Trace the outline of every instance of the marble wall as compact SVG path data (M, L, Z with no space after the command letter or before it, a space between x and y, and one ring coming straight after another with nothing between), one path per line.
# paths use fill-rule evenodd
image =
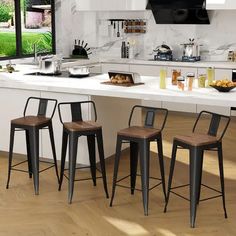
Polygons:
M182 48L180 44L187 42L189 38L194 38L198 43L203 45L201 48L201 53L202 59L207 60L222 61L227 60L227 54L229 50L236 50L236 34L232 26L235 21L236 10L227 10L209 11L209 15L211 23L210 25L159 25L155 23L152 13L150 11L134 12L80 12L76 11L76 0L70 0L64 1L60 0L56 0L56 32L57 52L66 56L70 55L73 48L73 44L75 39L85 40L91 48L93 52L92 57L113 58L120 58L120 49L122 40L129 41L133 48L133 56L147 59L153 57L152 50L157 46L164 42L173 48L175 57L180 57L182 54ZM133 19L147 19L147 32L144 34L125 34L121 32L121 37L116 36L117 31L114 31L108 20L112 18Z

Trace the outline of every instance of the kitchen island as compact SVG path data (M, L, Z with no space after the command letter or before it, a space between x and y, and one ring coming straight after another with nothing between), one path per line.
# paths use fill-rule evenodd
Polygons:
M23 110L26 99L30 96L35 96L53 98L58 99L58 102L69 101L73 101L92 100L96 103L98 115L98 122L103 125L105 153L106 157L112 155L115 149L116 135L116 131L127 126L129 113L133 105L149 102L154 106L165 107L165 101L174 105L177 103L184 103L194 105L196 113L206 105L212 107L222 107L224 113L226 108L230 115L230 107L236 106L236 90L233 90L229 93L221 93L211 88L193 89L193 91L181 91L175 86L168 84L166 89L159 89L159 77L141 76L141 81L145 84L131 87L125 87L101 84L109 80L108 75L104 74L81 79L69 78L61 78L46 76L41 76L25 75L25 73L33 72L35 68L30 69L26 67L19 72L11 73L0 73L0 102L3 114L1 117L0 127L2 132L0 143L0 149L8 152L10 120L22 115ZM56 112L53 122L58 159L60 158L62 127L59 121L58 114ZM50 158L51 152L47 131L43 131L40 140L41 143L40 156ZM87 151L87 145L82 137L79 146L79 157L78 162L82 164L88 164ZM15 152L26 154L24 135L19 133L16 139L16 145ZM89 120L93 115L89 106L84 111Z

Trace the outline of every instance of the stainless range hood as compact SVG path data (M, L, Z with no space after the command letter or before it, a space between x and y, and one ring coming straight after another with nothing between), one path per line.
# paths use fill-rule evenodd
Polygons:
M147 7L147 9L148 9L152 10L155 20L157 24L210 24L207 11L205 8L205 1L203 0L149 0Z

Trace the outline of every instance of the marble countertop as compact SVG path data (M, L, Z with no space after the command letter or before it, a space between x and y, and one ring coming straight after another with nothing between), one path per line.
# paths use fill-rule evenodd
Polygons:
M112 63L131 64L146 65L150 65L169 66L190 67L197 67L195 68L204 67L202 68L213 67L223 69L236 69L236 62L218 61L204 61L192 62L172 61L156 61L152 60L136 59L104 59L100 61L104 63Z
M140 65L166 66L183 67L191 67L202 68L213 67L221 69L236 69L236 62L218 61L204 61L192 62L170 61L156 61L145 59L126 59L116 58L118 59L113 58L105 59L97 58L93 58L91 59L77 59L79 60L71 59L67 59L63 61L62 68L65 68L77 65L91 65L103 63L127 64ZM17 64L31 64L30 62L34 59L30 58L24 58L26 59L22 59L12 60L12 63ZM8 63L8 61L1 61L0 65L4 65Z
M100 83L109 80L108 75L104 74L80 79L72 78L62 78L46 76L39 76L25 75L25 73L29 73L35 71L36 67L21 66L21 72L16 72L11 74L2 72L0 74L0 88L8 88L54 92L102 96L126 98L134 99L151 100L174 102L180 102L192 104L200 104L220 106L236 107L236 89L235 89L228 93L221 93L211 88L205 88L201 89L197 88L192 91L182 91L178 90L177 86L172 86L170 83L170 79L168 79L167 89L159 89L159 78L157 77L142 76L140 80L146 84L130 87L124 87L111 85L107 85Z

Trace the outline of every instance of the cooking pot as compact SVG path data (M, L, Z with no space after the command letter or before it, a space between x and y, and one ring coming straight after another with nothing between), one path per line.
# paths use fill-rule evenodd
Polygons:
M52 57L40 58L39 61L39 73L44 74L60 74L61 72L61 59L56 56L54 56Z
M167 46L169 45L163 44L161 45L156 47L153 51L158 53L159 55L159 53L162 54L172 54L172 50L171 47Z
M84 77L89 76L90 70L88 70L94 66L74 66L69 68L68 67L69 74L70 76L75 77Z
M194 42L194 39L189 39L189 42L188 43L180 44L183 45L184 49L183 50L183 56L186 57L192 58L195 57L199 57L200 55L200 46L203 46L201 45L200 45Z

